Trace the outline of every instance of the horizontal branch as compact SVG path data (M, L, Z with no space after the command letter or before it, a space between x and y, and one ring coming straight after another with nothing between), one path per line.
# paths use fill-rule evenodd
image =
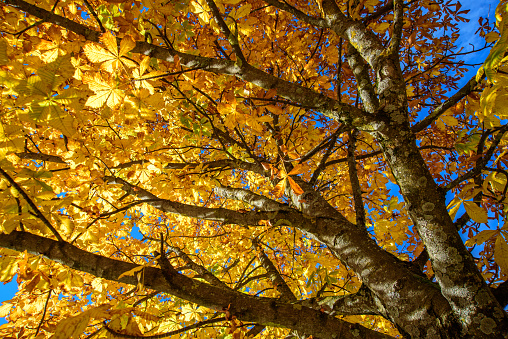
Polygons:
M242 201L260 210L265 211L275 211L290 210L290 207L287 205L273 200L261 195L254 193L249 190L239 188L235 188L222 186L214 188L214 192L218 195L224 198L229 199Z
M104 179L108 184L120 184L125 192L134 196L152 206L164 212L176 214L203 220L218 221L225 223L249 226L257 226L261 220L270 220L275 223L279 222L289 222L292 226L297 227L302 226L303 215L300 211L292 209L280 210L275 212L255 211L248 211L242 212L221 208L212 208L190 205L159 198L153 194L145 190L122 179L110 176L104 177Z
M63 164L67 164L66 163L61 157L57 156L40 153L30 152L19 152L21 153L16 153L17 156L22 159L29 160L38 160L47 162L51 162Z
M352 324L303 306L285 303L273 298L257 297L239 292L216 287L188 277L177 272L171 275L167 282L160 269L153 267L144 267L144 284L146 288L170 294L205 307L221 311L229 307L229 313L244 321L249 321L261 324L268 324L298 330L322 338L338 337L343 338L392 338L383 334L368 329L357 324ZM121 261L85 251L67 243L56 241L26 232L13 231L9 234L0 234L0 247L42 256L77 270L91 274L97 277L120 282L136 286L138 282L135 276L125 276L118 280L121 274L136 268L136 264Z

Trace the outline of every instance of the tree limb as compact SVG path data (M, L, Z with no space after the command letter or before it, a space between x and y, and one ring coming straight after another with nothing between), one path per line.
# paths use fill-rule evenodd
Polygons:
M177 272L169 276L169 282L164 278L161 269L147 266L144 270L144 283L147 288L167 293L212 309L221 310L229 306L229 312L242 320L264 324L268 323L309 333L317 337L330 338L337 336L344 338L357 339L352 333L359 333L359 337L378 338L390 338L389 336L370 330L356 324L351 324L336 318L306 307L299 307L270 298L257 297L234 291L219 288L190 278ZM7 248L18 251L24 251L36 255L40 255L74 269L89 273L97 277L120 282L136 286L138 282L135 276L125 276L118 280L121 274L137 267L137 265L109 258L82 250L65 242L60 242L25 232L14 231L9 234L0 234L0 247Z

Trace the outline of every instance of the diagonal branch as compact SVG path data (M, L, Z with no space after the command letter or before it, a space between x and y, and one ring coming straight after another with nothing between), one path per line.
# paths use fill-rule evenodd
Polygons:
M207 5L210 7L213 16L216 22L228 41L232 47L235 54L239 60L243 63L247 63L246 59L242 52L238 39L238 32L232 33L226 23L222 17L220 12L213 0L206 0Z
M258 253L258 257L263 267L267 272L272 282L276 288L279 293L281 294L280 299L287 302L293 302L297 300L297 299L273 263L268 257L261 247L258 240L254 239L252 242L253 247Z
M368 124L371 118L365 115L363 111L349 104L343 103L311 89L282 79L269 74L248 64L240 64L233 61L204 57L177 51L173 49L169 49L142 41L137 41L135 46L130 52L138 53L169 62L173 62L177 56L181 66L189 68L202 68L206 71L221 74L231 75L268 90L276 87L278 96L298 103L306 107L315 109L331 119L352 124L358 127ZM38 7L22 0L6 0L5 3L51 23L58 25L85 37L86 41L99 42L100 33L78 23Z
M370 330L357 324L352 324L304 306L295 308L293 304L285 303L273 298L256 297L239 292L223 289L185 276L177 272L170 273L167 281L163 275L162 270L154 267L146 267L144 271L145 284L147 288L169 294L212 309L221 310L229 306L229 312L244 321L249 321L264 324L271 324L306 332L318 337L331 337L335 335L348 339L352 339L360 337L371 338L392 338L386 335ZM60 242L25 232L14 231L9 234L0 234L0 247L6 248L18 251L26 251L31 254L40 255L74 269L82 271L104 279L120 282L136 286L138 282L135 276L125 276L118 280L121 274L137 267L137 265L109 258L82 250L65 242Z
M14 179L10 177L8 173L1 168L0 169L0 174L6 178L6 179L25 200L36 215L61 243L64 241L57 231L50 222L38 208L28 195L18 184Z
M106 32L105 28L103 27L102 23L99 18L97 14L91 5L88 0L84 0L86 6L89 11L95 19L99 26L101 32L104 33Z
M462 88L449 98L438 106L436 109L421 121L412 126L411 130L415 133L417 133L423 130L430 125L440 116L447 110L456 104L466 96L472 92L478 84L476 80L476 75L474 75Z
M194 262L184 251L179 248L175 246L169 245L168 249L172 251L180 257L186 264L192 270L199 274L199 277L202 278L212 285L223 288L230 289L230 287L228 286L205 268L205 267Z
M343 125L340 125L338 129L331 135L327 138L323 140L311 150L306 154L301 157L299 162L302 163L314 156L317 153L323 149L330 146L330 144L334 139L336 142L336 138L341 134L347 130L347 126Z
M475 167L467 172L458 177L451 182L444 186L443 189L447 191L455 187L459 184L464 181L475 177L479 175L485 167L490 159L493 155L497 147L501 141L503 136L508 130L508 125L501 128L487 151L476 163Z
M261 195L252 192L252 191L244 189L223 186L214 188L214 192L218 195L224 198L229 199L242 201L262 211L277 211L290 210L290 207L287 205L273 200Z

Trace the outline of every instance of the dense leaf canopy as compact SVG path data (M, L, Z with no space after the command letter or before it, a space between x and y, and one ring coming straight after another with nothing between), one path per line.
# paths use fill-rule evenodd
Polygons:
M400 337L425 338L502 338L508 334L508 320L504 308L508 302L508 228L504 226L508 171L507 139L508 89L506 0L499 2L494 23L481 19L476 34L484 38L485 46L456 47L467 12L454 0L313 0L177 0L173 1L61 0L2 0L0 12L0 281L18 280L20 292L0 306L0 314L10 321L0 327L3 338L117 338L160 337L237 338L256 337L371 338ZM491 51L479 72L469 81L460 81L471 66L462 60L482 49Z

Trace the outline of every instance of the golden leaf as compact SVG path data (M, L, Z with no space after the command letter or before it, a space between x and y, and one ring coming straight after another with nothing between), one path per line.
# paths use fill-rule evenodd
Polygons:
M465 243L466 246L480 245L484 243L486 241L495 236L500 232L497 230L483 230L477 234L473 237L467 240Z
M106 32L99 40L106 46L107 50L94 43L89 43L85 45L83 49L89 60L95 63L102 63L101 68L110 73L112 73L118 70L122 64L127 67L136 67L137 65L135 62L126 57L127 53L134 48L136 44L133 38L129 36L124 37L120 43L120 50L117 46L117 40L110 32Z
M83 79L83 83L88 84L90 89L94 91L96 94L88 98L85 105L93 108L97 108L101 107L106 103L108 107L113 108L117 108L122 103L124 96L123 90L118 89L112 82L107 82L101 78L97 73L93 78L86 75Z
M487 223L488 221L488 216L486 210L480 207L475 203L471 201L465 201L464 204L465 209L468 214L475 222L480 223Z
M144 266L138 266L128 271L121 274L118 278L119 279L126 276L134 276L136 272L138 272L144 269L146 267Z
M505 239L502 235L500 235L496 238L494 254L495 262L499 265L503 272L508 272L508 245Z
M286 179L282 179L275 187L273 191L273 194L278 198L279 198L283 196L286 188Z
M298 164L287 174L290 175L297 175L308 171L309 169L309 167L307 165L303 164Z
M59 322L55 330L55 334L50 339L61 339L78 338L85 330L90 320L90 316L86 311L76 316L65 319Z

